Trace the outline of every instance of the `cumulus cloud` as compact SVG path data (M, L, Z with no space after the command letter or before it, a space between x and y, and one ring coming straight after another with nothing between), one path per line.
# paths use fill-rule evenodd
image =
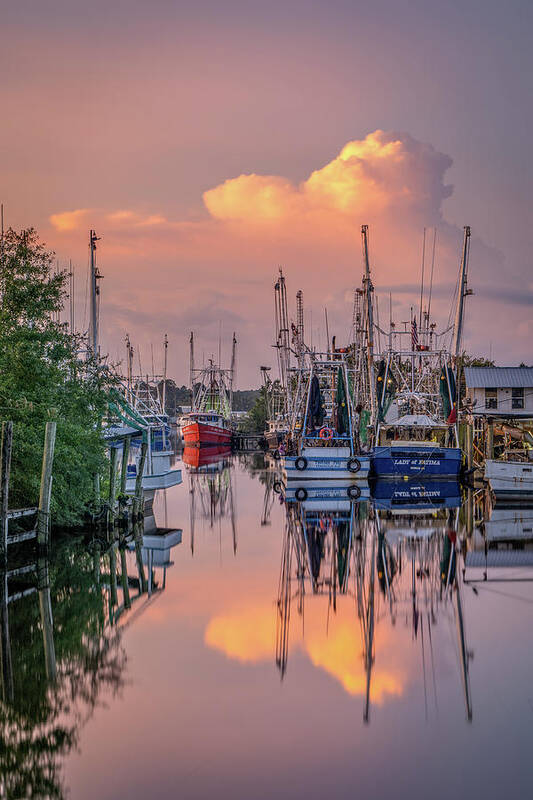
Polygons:
M323 306L327 304L331 327L340 338L346 335L351 314L350 300L353 287L359 284L362 271L359 237L361 223L370 224L372 268L376 285L393 292L393 312L397 320L408 319L409 305L418 302L423 227L438 229L433 310L443 324L447 319L460 258L462 229L446 221L442 206L453 190L444 180L452 158L406 134L377 130L362 139L348 142L333 159L296 184L284 176L249 174L231 178L205 192L196 217L173 219L159 211L132 209L79 209L51 215L53 245L76 248L89 224L102 236L100 257L106 276L103 311L107 301L118 306L137 304L140 339L148 332L147 314L155 321L175 310L177 318L190 322L207 335L209 348L214 342L217 319L240 318L242 383L257 383L256 365L264 362L272 336L272 286L280 263L286 270L290 295L303 288L310 326L310 308L315 308L315 320L323 318ZM471 264L474 283L483 276L484 306L470 301L471 319L481 326L466 344L481 352L484 342L482 319L492 301L495 318L503 313L496 297L501 278L502 256L474 239ZM186 344L175 359L185 378ZM111 336L116 337L116 325L107 325ZM205 301L215 292L216 303ZM323 333L316 329L315 345ZM467 333L474 334L474 325L467 326Z

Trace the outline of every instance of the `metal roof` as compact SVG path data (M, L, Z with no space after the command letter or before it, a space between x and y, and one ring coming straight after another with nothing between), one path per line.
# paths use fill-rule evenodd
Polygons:
M533 367L465 367L464 372L466 384L467 388L520 388L533 387Z

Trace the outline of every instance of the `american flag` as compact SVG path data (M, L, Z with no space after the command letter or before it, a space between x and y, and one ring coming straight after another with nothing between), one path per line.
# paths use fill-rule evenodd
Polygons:
M411 327L412 345L412 349L413 351L417 349L418 345L418 334L417 327L416 318L412 319Z

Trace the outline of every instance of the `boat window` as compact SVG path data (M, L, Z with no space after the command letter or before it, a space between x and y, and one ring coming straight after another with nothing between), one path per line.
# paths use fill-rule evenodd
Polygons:
M512 390L512 409L524 409L524 387L514 388Z
M497 388L485 388L485 409L497 409L498 405L497 394Z

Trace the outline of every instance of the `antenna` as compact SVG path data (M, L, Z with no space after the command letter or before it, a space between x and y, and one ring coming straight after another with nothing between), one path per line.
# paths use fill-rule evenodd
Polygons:
M328 318L327 307L324 308L325 316L326 340L327 340L327 350L328 356L330 353L330 344L329 331Z

